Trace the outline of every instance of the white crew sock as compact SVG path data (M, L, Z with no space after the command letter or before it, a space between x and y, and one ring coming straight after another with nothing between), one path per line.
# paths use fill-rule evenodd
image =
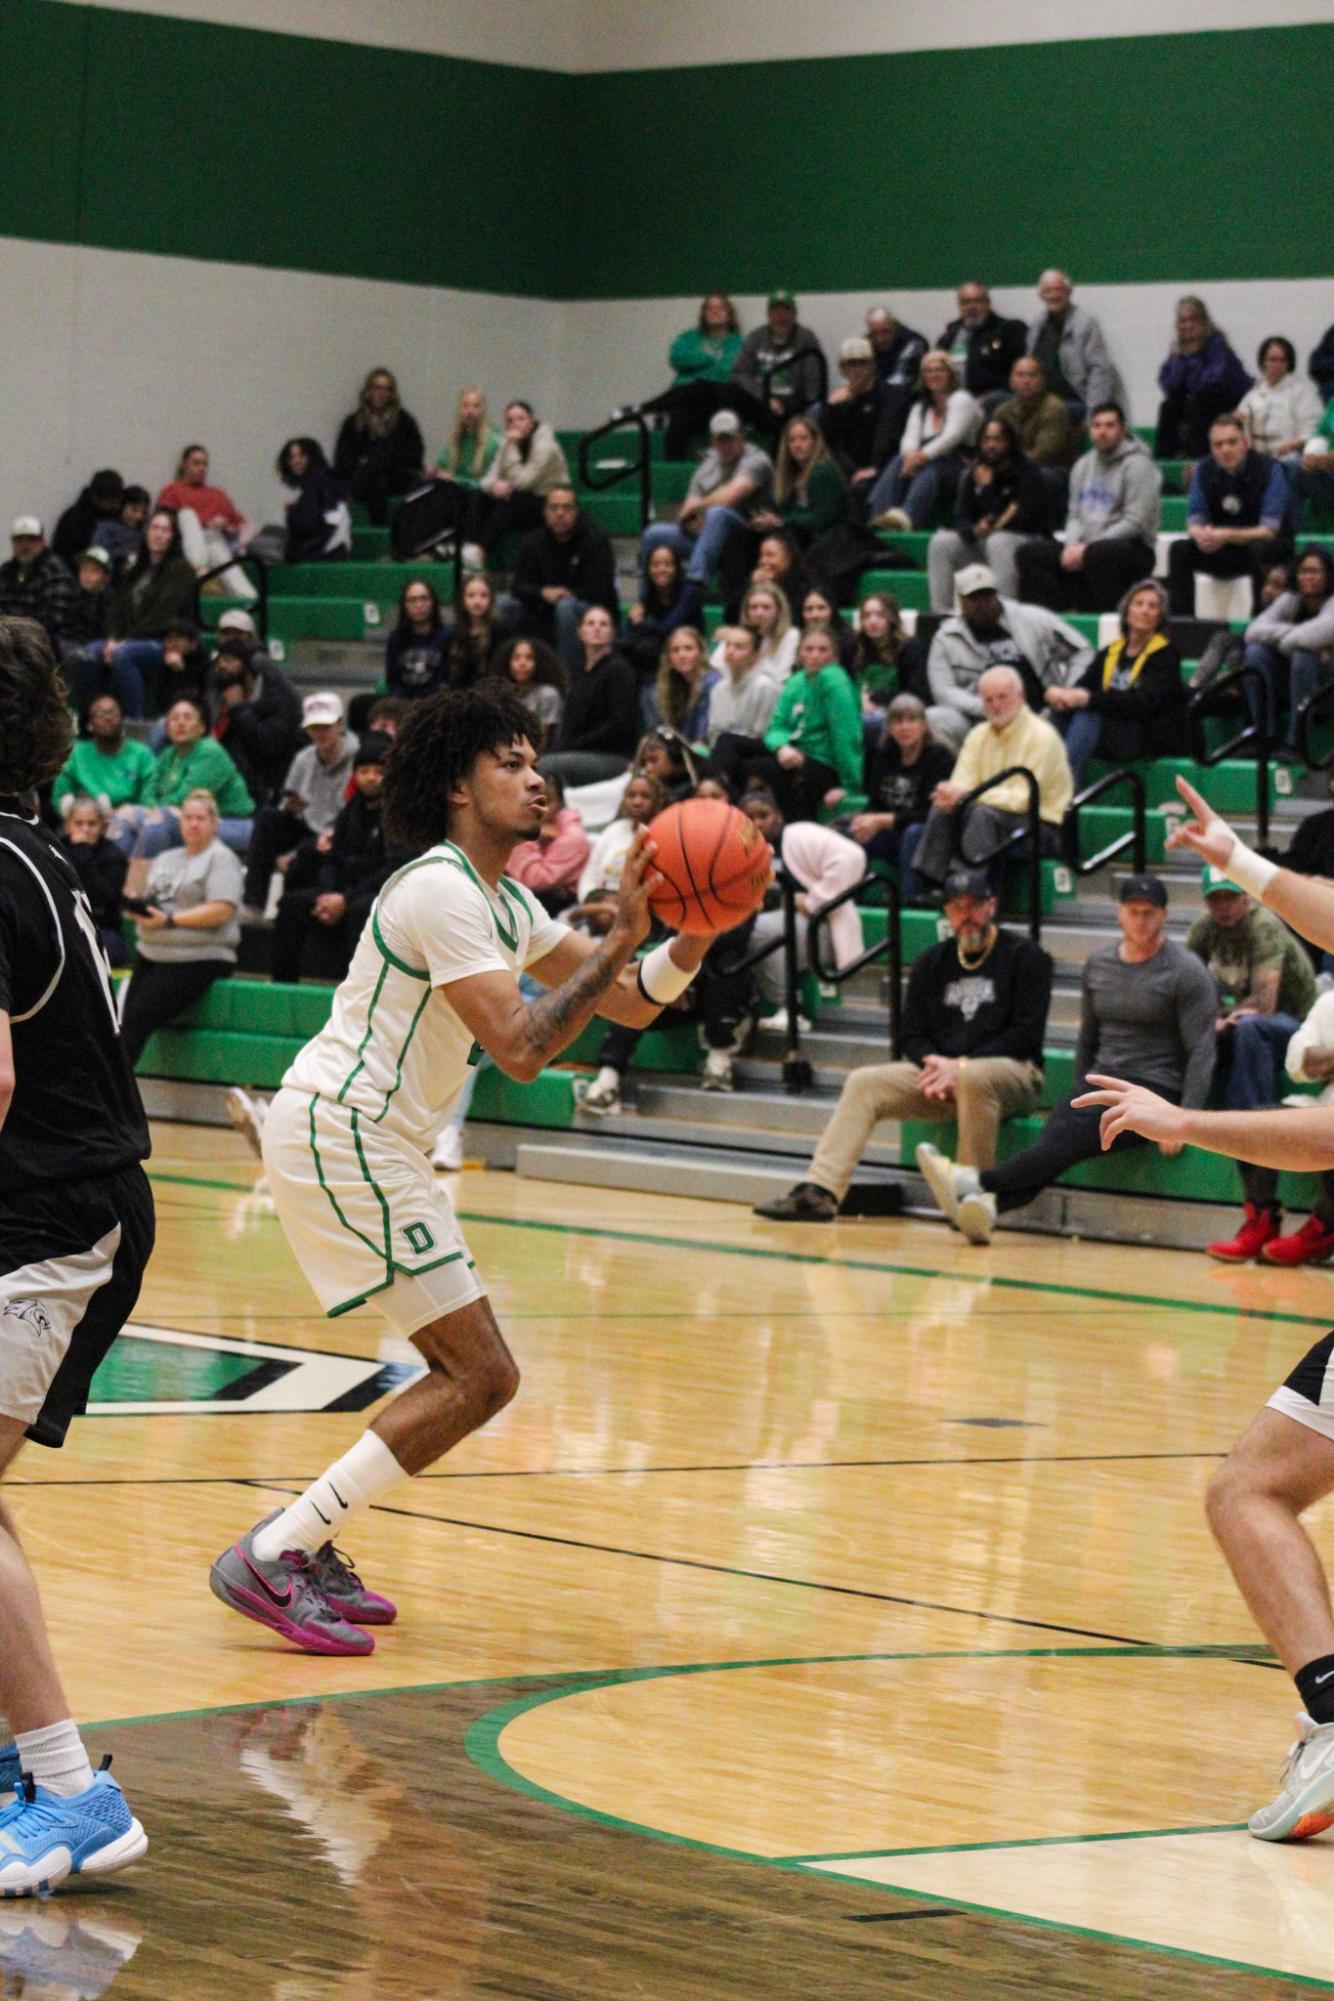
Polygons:
M255 1536L252 1547L260 1562L274 1562L285 1550L300 1550L312 1554L326 1542L336 1541L344 1523L409 1476L388 1447L374 1432L368 1430L343 1457L330 1466L300 1497Z
M17 1734L15 1740L23 1771L30 1773L39 1786L63 1796L72 1796L86 1790L93 1782L93 1772L77 1728L72 1720L67 1720L36 1730Z
M619 1091L621 1079L621 1073L615 1068L603 1065L599 1070L595 1079L593 1088L600 1090L609 1089Z

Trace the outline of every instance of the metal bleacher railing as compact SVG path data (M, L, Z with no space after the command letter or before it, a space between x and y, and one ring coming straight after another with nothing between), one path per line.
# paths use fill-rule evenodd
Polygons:
M1067 865L1077 877L1094 873L1129 851L1133 873L1145 871L1147 860L1146 788L1141 774L1130 766L1110 772L1076 793L1067 810L1062 826L1062 852ZM1130 792L1132 826L1092 856L1085 857L1082 852L1081 831L1081 810L1093 805L1110 792L1123 786Z
M581 485L589 491L601 492L634 478L639 481L639 508L641 533L652 520L652 478L650 433L648 423L640 412L631 409L618 413L597 429L585 434L580 440L578 450L578 468ZM632 427L636 433L635 456L630 459L603 462L595 467L590 456L593 447L608 435Z
M267 641L269 626L269 585L268 566L258 557L234 555L197 575L193 611L194 623L202 628L204 623L201 613L201 595L203 585L234 567L241 567L255 583L257 594L255 601L249 608L261 644Z
M1028 929L1034 942L1041 942L1042 828L1039 784L1033 772L1023 765L1003 769L963 796L950 816L954 855L964 866L980 869L1026 844L1022 857L1027 873ZM967 809L976 801L1003 783L1016 778L1025 782L1027 798L1023 825L1014 829L982 854L966 855L963 846Z
M810 969L821 985L839 987L867 966L888 958L888 1021L890 1053L896 1061L902 1054L902 988L903 960L901 895L898 884L887 876L867 877L809 913L807 931L807 958ZM845 903L863 898L869 887L883 891L888 905L886 935L843 966L828 966L821 954L821 932L831 914Z
M1269 688L1265 677L1256 667L1243 665L1224 673L1191 696L1187 711L1190 756L1203 768L1214 766L1237 752L1253 748L1256 774L1256 816L1259 847L1268 846L1269 836L1271 738L1269 719ZM1212 750L1207 745L1203 726L1206 715L1217 713L1217 697L1229 688L1257 692L1252 719L1237 734Z
M1326 771L1334 767L1334 742L1323 752L1317 749L1313 740L1313 731L1317 725L1334 720L1334 682L1322 688L1299 707L1293 719L1293 738L1299 758L1305 767L1312 771Z

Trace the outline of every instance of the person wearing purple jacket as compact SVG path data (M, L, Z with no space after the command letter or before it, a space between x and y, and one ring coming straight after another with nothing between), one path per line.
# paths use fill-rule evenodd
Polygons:
M1158 378L1164 401L1160 406L1154 450L1154 458L1202 457L1208 449L1209 426L1217 417L1234 411L1255 381L1230 346L1224 334L1215 326L1202 299L1189 294L1178 301L1175 316L1175 340Z

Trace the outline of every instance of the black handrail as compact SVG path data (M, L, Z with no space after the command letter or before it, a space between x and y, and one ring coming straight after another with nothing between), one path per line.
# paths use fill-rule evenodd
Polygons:
M1041 941L1041 838L1040 789L1036 775L1024 765L1005 768L960 798L950 816L953 851L967 868L983 868L1026 839L1028 845L1025 858L1029 890L1028 929L1034 943ZM962 848L966 809L986 793L1012 778L1020 778L1026 782L1028 799L1023 826L1012 830L981 856L968 856Z
M1310 733L1316 722L1326 720L1334 715L1334 682L1320 689L1297 709L1293 719L1293 736L1298 755L1305 766L1312 771L1324 771L1334 767L1334 746L1324 757L1317 757L1311 746Z
M891 1055L897 1061L902 1055L902 906L899 884L888 877L863 876L861 880L809 913L807 936L808 963L817 981L838 987L865 967L888 955L889 961L889 1035ZM886 937L862 952L845 966L831 968L824 963L820 950L821 928L831 913L847 902L864 894L871 886L885 890L888 905Z
M257 557L246 555L233 555L225 560L197 574L194 598L194 622L203 630L203 620L201 610L202 585L235 566L249 566L247 573L253 575L257 589L257 596L249 610L255 624L257 635L262 644L267 642L269 590L268 566Z
M796 896L800 887L779 864L775 871L775 879L781 894L784 925L781 934L731 964L732 972L747 971L780 950L784 953L784 980L787 1027L782 1072L784 1089L795 1096L810 1088L813 1080L810 1062L800 1055L799 1006L799 969L797 953Z
M637 475L640 487L640 531L647 527L652 517L651 451L649 426L641 412L635 409L627 409L617 413L601 426L580 439L578 450L580 484L592 491L603 491ZM596 476L589 457L590 449L605 436L631 425L638 433L636 457L622 465L601 468Z
M1187 707L1188 737L1191 756L1199 764L1207 768L1219 763L1236 751L1254 745L1256 762L1256 815L1259 847L1267 847L1269 836L1269 785L1271 742L1269 723L1270 690L1266 676L1255 666L1242 665L1216 678L1191 696ZM1209 752L1204 741L1203 719L1213 706L1213 699L1219 692L1233 686L1250 687L1258 691L1258 721L1253 718L1237 735L1215 750Z
M761 379L761 397L767 412L770 398L770 385L774 376L791 370L799 362L811 357L816 361L819 378L819 391L813 402L821 406L827 401L829 377L828 362L822 348L817 345L800 347L791 355L773 362L763 373Z
M1063 857L1076 876L1085 876L1105 867L1130 847L1132 871L1137 874L1143 873L1147 864L1146 792L1143 779L1139 772L1127 767L1110 772L1076 794L1067 810L1062 826ZM1128 832L1117 837L1106 847L1087 860L1082 857L1080 839L1080 809L1092 804L1107 792L1121 785L1127 785L1131 792L1132 827Z

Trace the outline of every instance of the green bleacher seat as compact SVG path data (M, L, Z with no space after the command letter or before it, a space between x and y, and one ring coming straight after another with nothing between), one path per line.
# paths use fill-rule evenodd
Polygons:
M1185 531L1187 523L1187 500L1185 495L1174 495L1165 493L1161 505L1160 531L1164 533L1179 533Z
M1256 802L1256 769L1253 762L1228 759L1203 771L1190 759L1162 758L1135 766L1145 781L1147 802L1150 808L1169 804L1185 812L1174 782L1178 773L1203 790L1212 805L1222 814L1253 814ZM1281 797L1291 796L1293 781L1290 767L1270 766L1270 806ZM1088 769L1089 783L1118 767L1095 759Z
M1130 807L1113 803L1083 807L1080 812L1081 850L1085 858L1101 852L1114 841L1131 832L1133 817ZM1163 861L1168 822L1160 811L1150 809L1146 815L1146 860L1150 865ZM1128 853L1118 859L1117 867L1130 868L1130 859ZM1125 793L1112 793L1111 798L1115 800L1125 797Z
M390 552L390 531L388 527L365 525L353 528L351 558L361 562L376 561L389 558Z
M907 570L871 570L863 573L857 594L861 598L874 591L890 594L895 597L901 609L925 612L930 610L929 582L925 571Z
M341 562L276 565L270 572L270 602L292 597L374 600L381 605L395 604L408 580L425 579L444 597L452 592L455 571L452 563L414 562L410 563L345 561Z
M926 569L928 545L931 539L931 531L886 532L879 533L879 538L887 548L891 548L906 558L912 569L921 570Z
M365 614L365 599L359 598L307 597L303 596L271 600L269 607L269 636L288 646L305 639L319 639L339 641L358 641L367 636L368 624ZM373 634L378 629L371 625L370 629Z
M636 538L641 534L641 503L637 479L602 492L580 491L579 497L580 505L590 518L610 536Z

